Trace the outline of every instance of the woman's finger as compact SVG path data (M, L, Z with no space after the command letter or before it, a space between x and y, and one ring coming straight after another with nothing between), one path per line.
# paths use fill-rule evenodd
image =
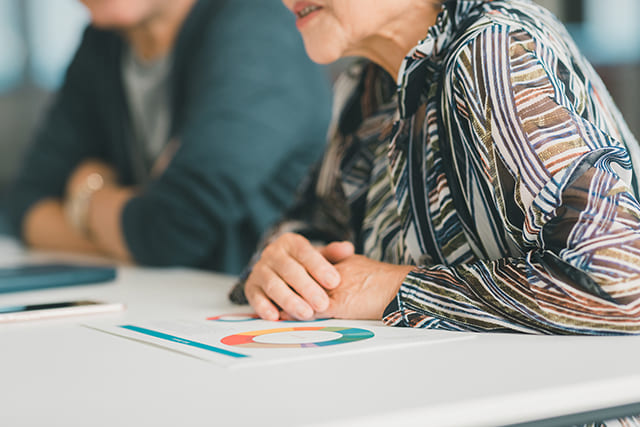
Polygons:
M309 304L314 311L323 311L328 307L329 299L324 288L315 280L310 275L303 265L289 255L287 252L282 251L276 254L275 253L264 261L280 278Z
M340 275L334 266L315 248L311 244L307 239L299 235L290 233L282 236L284 247L290 256L303 266L303 267L314 280L326 289L332 289L338 286L340 282Z
M251 280L251 275L245 286L245 295L248 302L260 317L266 320L276 321L279 317L278 309L264 293L260 287L255 285Z
M265 262L261 262L254 266L254 271L250 277L252 281L270 301L295 318L304 320L313 318L314 311L312 307L299 295Z

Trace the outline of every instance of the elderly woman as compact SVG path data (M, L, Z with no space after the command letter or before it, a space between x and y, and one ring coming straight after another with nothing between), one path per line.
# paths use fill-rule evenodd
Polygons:
M637 179L640 159L636 142L598 76L578 50L561 24L548 12L528 1L449 1L443 4L426 0L284 0L295 14L309 57L323 64L347 55L361 55L371 60L349 70L337 86L338 107L329 148L321 165L293 212L270 234L231 298L238 303L247 300L264 319L330 317L384 320L389 325L472 331L509 331L568 334L640 333L640 210Z

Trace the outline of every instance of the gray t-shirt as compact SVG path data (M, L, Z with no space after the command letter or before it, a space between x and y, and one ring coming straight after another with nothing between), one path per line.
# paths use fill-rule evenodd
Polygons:
M162 151L168 141L170 129L169 75L171 63L171 54L150 62L145 62L138 58L130 46L124 53L121 69L127 101L136 138L146 156L143 164L152 165Z

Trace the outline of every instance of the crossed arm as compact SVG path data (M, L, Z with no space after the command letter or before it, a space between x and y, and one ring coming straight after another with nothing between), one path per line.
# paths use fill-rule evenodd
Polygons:
M65 200L49 198L37 202L27 213L23 224L24 230L23 234L27 244L38 248L106 255L126 262L131 261L131 255L125 243L120 220L122 211L128 200L135 195L135 189L118 186L113 169L104 163L90 160L82 163L78 166L68 180L66 192L67 199L82 190L90 174L97 173L104 179L104 186L93 193L87 207L86 228L85 233L72 225L66 213Z

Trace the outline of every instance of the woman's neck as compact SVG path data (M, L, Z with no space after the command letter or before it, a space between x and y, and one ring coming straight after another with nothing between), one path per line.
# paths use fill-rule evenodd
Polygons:
M138 58L144 61L152 61L168 54L172 48L184 21L188 15L196 0L173 0L165 3L165 7L133 28L124 30L124 35L131 45L133 50Z
M411 22L407 22L406 18L392 23L387 27L381 30L377 35L373 36L365 43L366 49L351 52L347 54L358 56L363 56L382 66L394 79L398 76L400 68L406 56L419 41L425 38L430 27L434 25L441 8L440 2L427 2L421 1L420 5L416 7L410 18Z

